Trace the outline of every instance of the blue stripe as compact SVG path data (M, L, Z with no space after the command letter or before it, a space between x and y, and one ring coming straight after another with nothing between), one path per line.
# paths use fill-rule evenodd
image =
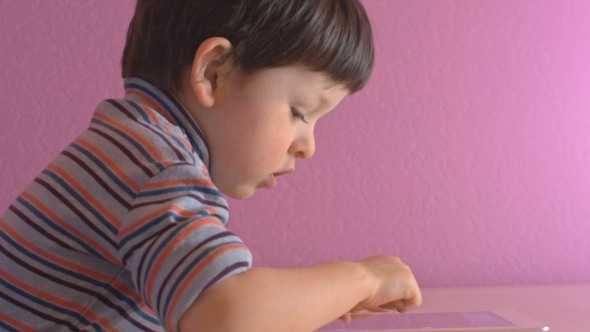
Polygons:
M135 102L127 100L124 101L128 104L137 111L137 112L141 117L146 124L158 125L159 124L155 123L150 119L145 110L139 106L139 104ZM119 101L116 101L120 104L118 105L123 105L123 103Z
M174 135L167 132L159 125L152 122L148 120L147 122L154 126L158 128L161 133L171 138L176 142L176 146L179 147L186 152L187 155L191 157L193 165L194 164L196 164L196 159L193 152L192 151L187 149L185 144L179 139ZM139 112L145 115L145 111L136 103L131 101L127 101L129 104Z
M208 153L209 149L203 133L196 122L188 112L182 105L178 105L181 107L175 107L179 113L183 118L187 119L187 125L191 127L192 131L196 134L195 139L197 141L197 145L195 145L195 149L196 149L201 160L205 161L204 153ZM201 145L198 143L202 143L203 150L201 150ZM173 100L174 105L179 102L177 101L175 104ZM207 156L207 161L209 159Z
M60 185L64 189L81 205L97 219L101 222L101 224L109 230L114 235L118 234L118 229L108 220L99 212L85 199L74 189L60 177L58 175L47 169L41 173L50 177Z
M120 136L132 145L145 159L151 163L156 165L160 171L166 168L164 165L154 159L152 155L144 149L144 147L133 138L117 128L112 126L109 124L97 118L93 118L92 123L105 127L114 132Z
M170 106L155 93L151 90L141 85L134 83L128 83L124 85L126 90L131 89L137 90L142 92L149 96L153 99L161 106L166 110L169 115L173 118L177 125L180 125L182 122L175 113Z
M38 256L16 242L9 236L2 231L0 231L0 237L3 239L22 254L48 268L62 273L74 279L86 282L108 292L118 300L126 304L133 309L133 312L138 313L143 318L154 324L159 325L161 323L141 310L139 310L138 304L132 299L123 294L109 283L102 282L96 279L94 279L86 275L75 272L57 265Z
M111 170L98 159L95 155L76 143L73 143L69 146L81 153L89 159L101 170L121 189L127 194L132 197L135 197L136 192L131 189L119 179L119 177L114 174Z
M172 285L164 302L164 308L162 312L162 317L166 317L172 298L175 294L179 287L182 282L185 281L189 274L193 271L195 267L198 263L206 258L209 254L217 249L230 244L244 244L239 241L229 241L218 245L209 247L202 252L189 263L186 264L186 267L182 273L178 277L174 278L176 280ZM207 275L203 271L200 275ZM216 268L210 264L209 267Z
M0 320L0 328L4 328L6 331L13 332L20 332L20 330L18 330L15 328L14 328L6 323Z
M93 254L97 257L105 257L97 251L91 246L84 241L77 237L73 235L63 228L55 223L32 205L21 197L17 197L17 201L24 206L38 218L61 235L75 242L89 253Z
M186 191L190 192L194 192L194 191L214 196L219 197L223 197L220 191L214 187L190 186L179 186L175 187L171 187L162 189L146 190L140 193L136 198L143 198L153 196L160 196L160 195Z
M131 101L125 100L126 102L136 110L138 115L144 120L142 121L149 124L153 124L146 112L140 107L135 103ZM123 103L117 101L119 105L123 106ZM134 119L138 122L139 122L139 119Z
M63 273L70 277L78 279L89 283L95 286L102 288L109 287L109 284L101 282L86 275L78 273L62 267L51 262L43 258L38 256L19 244L6 234L4 232L0 232L0 237L7 241L10 245L29 258L53 270Z
M141 235L145 235L148 230L161 223L166 219L170 218L173 223L179 223L192 218L197 217L202 217L206 215L211 215L206 211L202 211L196 214L189 217L183 217L172 211L167 212L145 224L131 233L124 237L119 241L119 248L124 248L127 242L131 241L135 237Z
M193 199L204 205L208 206L217 207L229 211L229 208L221 202L216 202L208 200L198 195L194 194L189 194L187 195L181 195L180 197L176 197L163 199L157 199L149 201L145 201L140 203L135 204L131 206L130 211L150 205L162 204L166 202L174 200L180 198L188 198Z
M187 130L184 126L184 121L179 118L179 114L175 113L176 107L171 107L156 94L148 88L142 85L134 83L125 83L125 89L134 89L142 92L148 95L152 98L163 107L174 120L176 124L185 130L185 133ZM190 142L193 147L202 161L203 157L203 154L199 147L199 146L192 136L193 135L187 135Z
M154 237L144 237L139 241L135 242L131 248L123 250L125 251L121 260L125 265L129 258L133 253L139 249L143 248L146 242L150 241ZM151 233L152 234L159 234L163 233L172 227L175 227L176 225L171 223L167 223L167 224ZM213 215L206 211L202 211L195 215L198 219L208 216L212 216L217 219L222 220L221 216L215 214ZM142 233L139 231L135 231L127 236L124 241L126 245L130 239L126 239L136 233ZM164 215L164 216L157 218L159 220L168 217L168 215ZM120 244L119 247L121 252L125 245ZM176 218L176 220L181 222L190 218L186 218L182 220ZM144 249L148 252L150 247ZM159 223L154 221L153 224L155 225Z
M169 244L176 236L186 228L190 226L195 222L200 222L196 219L190 222L186 222L179 225L163 239L159 239L160 244L155 248L150 251L155 254L151 254L151 256L146 267L144 269L145 272L137 271L137 273L142 273L144 282L148 279L148 275L151 271L151 273L155 273L152 268L156 260ZM144 293L146 290L144 286Z
M85 325L89 325L100 331L105 331L98 323L87 320L86 318L79 313L59 306L53 304L33 295L26 292L2 279L0 279L0 284L6 288L26 299L44 307L60 313L71 317L78 321L82 322Z

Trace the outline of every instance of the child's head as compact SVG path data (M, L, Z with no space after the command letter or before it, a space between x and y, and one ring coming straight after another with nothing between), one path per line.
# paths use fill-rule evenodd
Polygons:
M157 87L172 93L180 89L183 72L192 65L196 51L205 40L212 37L223 37L231 41L232 47L223 57L223 61L230 60L234 70L247 74L251 74L262 69L298 65L326 74L334 83L341 84L351 92L355 92L363 87L369 78L374 63L374 50L370 23L363 7L358 0L138 0L135 14L129 28L122 63L122 77L136 76L146 78Z
M330 111L349 93L359 90L366 84L373 66L374 52L370 23L359 0L138 0L136 12L129 29L123 60L123 77L144 77L158 88L174 94L198 123L208 143L210 156L210 173L213 181L221 192L233 198L242 199L251 196L258 188L275 186L278 175L294 170L296 158L310 158L315 151L314 128L318 120Z

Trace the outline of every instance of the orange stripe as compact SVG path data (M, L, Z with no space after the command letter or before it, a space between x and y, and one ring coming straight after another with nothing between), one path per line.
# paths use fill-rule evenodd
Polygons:
M171 206L166 206L148 215L143 218L138 220L127 227L126 227L119 232L119 239L123 238L134 231L148 221L152 220L170 210L171 210L184 217L189 217L194 214L194 212L188 211L181 208L175 205Z
M0 276L2 276L4 280L6 280L14 285L38 298L42 299L46 301L63 307L79 313L84 315L89 321L93 322L97 322L103 326L106 330L111 331L115 331L110 323L106 320L93 314L91 311L87 311L85 307L76 304L71 302L66 301L63 299L35 288L21 281L4 271L0 269Z
M209 172L206 166L204 165L202 165L202 172L205 176L209 177Z
M151 119L152 123L156 124L159 128L169 135L173 136L182 141L185 149L191 150L192 146L183 136L177 134L177 133L173 132L170 126L164 123L159 122L156 118L153 118L154 113L158 113L165 117L168 122L173 125L178 126L169 116L168 113L163 114L160 112L166 112L162 109L159 111L155 111L148 106L140 104L141 107Z
M87 236L61 219L48 208L33 196L27 192L23 192L22 197L27 200L31 202L35 207L42 211L45 215L65 229L70 232L75 236L79 238L90 245L110 260L115 263L120 264L118 258L114 256L91 238Z
M144 111L150 120L151 124L160 125L160 120L159 122L156 116L158 113L158 112L142 104L139 104L140 108Z
M125 93L128 95L134 95L138 96L144 100L149 103L149 106L159 113L162 116L169 122L173 124L177 125L176 123L171 117L161 106L161 105L148 95L140 91L134 90L129 90Z
M215 187L212 181L204 179L187 179L185 180L173 180L157 182L149 183L144 186L145 189L159 189L167 187L176 187L180 186L193 185L209 187Z
M122 125L118 122L113 120L109 117L101 113L95 113L94 116L99 119L122 131L131 136L143 147L148 150L151 155L158 161L166 160L162 156L157 149L154 148L152 143L146 140L145 138L138 134L132 129ZM166 166L172 165L170 162L161 162Z
M195 230L203 226L211 224L217 224L223 226L223 224L218 220L214 218L206 218L192 224L184 229L174 237L174 239L169 243L167 243L164 251L158 254L158 258L157 260L151 269L155 273L151 273L148 278L146 284L146 288L148 296L148 302L152 303L152 288L154 280L157 274L155 272L160 271L162 265L172 251L176 250L177 245L185 240L186 236L193 232Z
M10 235L13 239L38 255L53 263L61 265L77 272L106 283L111 283L124 294L131 297L137 301L142 300L137 293L124 285L116 278L113 280L112 276L104 275L95 270L90 269L77 265L53 255L48 252L36 247L21 236L4 223L0 223L0 228Z
M47 168L57 173L74 187L78 193L82 195L84 198L86 200L118 228L121 227L121 221L111 213L92 195L81 186L74 178L67 174L64 170L53 164L50 164Z
M242 248L248 250L245 246L241 244L230 244L223 247L218 250L199 263L195 269L184 280L184 281L178 289L174 294L175 294L170 304L168 313L166 317L165 321L169 330L174 330L174 327L170 325L171 323L171 316L174 311L174 309L180 299L180 297L188 287L196 278L197 275L216 258L230 250Z
M167 133L176 137L182 141L186 148L190 150L192 146L185 138L174 133L170 130L169 126L159 122L153 115L154 112L159 114L166 119L169 123L173 125L178 126L178 125L167 111L157 102L149 96L140 91L132 90L127 93L127 95L134 95L138 96L146 101L149 105L140 104L141 107L146 113L152 122L153 123L159 126Z
M36 332L36 330L18 321L17 321L10 317L0 312L0 321L7 323L12 326L26 332Z
M79 137L75 142L83 146L94 154L104 162L108 166L110 170L114 171L121 180L122 180L135 191L138 192L141 190L141 187L137 184L123 172L117 164L109 158L97 148L93 145L87 141Z
M49 261L63 266L71 269L82 274L84 274L104 282L111 282L112 277L96 272L98 271L93 270L77 265L53 255L46 251L39 248L35 246L29 242L19 234L12 229L6 224L0 224L2 229L8 233L13 239L33 252Z
M173 132L169 126L161 126L166 132L180 140L184 146L184 148L188 150L188 151L192 151L193 149L192 144L183 136L181 136Z
M174 132L170 126L166 125L160 125L159 128L163 129L165 132L179 140L180 140L184 148L189 151L192 151L192 145L185 137L178 134Z
M153 309L148 306L146 302L142 299L140 300L142 301L136 301L141 309L148 314L152 316L156 317L158 316Z
M111 282L112 285L117 289L121 291L124 295L132 298L135 303L144 303L144 299L133 289L128 288L127 285L122 282L119 278L114 278Z

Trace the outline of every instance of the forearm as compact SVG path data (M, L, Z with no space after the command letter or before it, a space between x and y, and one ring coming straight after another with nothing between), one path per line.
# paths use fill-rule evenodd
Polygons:
M180 323L181 332L204 331L312 331L339 317L360 302L371 296L371 284L368 275L359 263L335 262L315 266L292 269L253 268L245 273L228 278L204 293L185 313Z

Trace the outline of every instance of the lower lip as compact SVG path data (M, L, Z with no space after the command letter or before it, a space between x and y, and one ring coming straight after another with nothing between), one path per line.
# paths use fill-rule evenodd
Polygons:
M273 175L271 174L268 179L267 183L267 187L270 189L276 187L277 183L277 178Z

